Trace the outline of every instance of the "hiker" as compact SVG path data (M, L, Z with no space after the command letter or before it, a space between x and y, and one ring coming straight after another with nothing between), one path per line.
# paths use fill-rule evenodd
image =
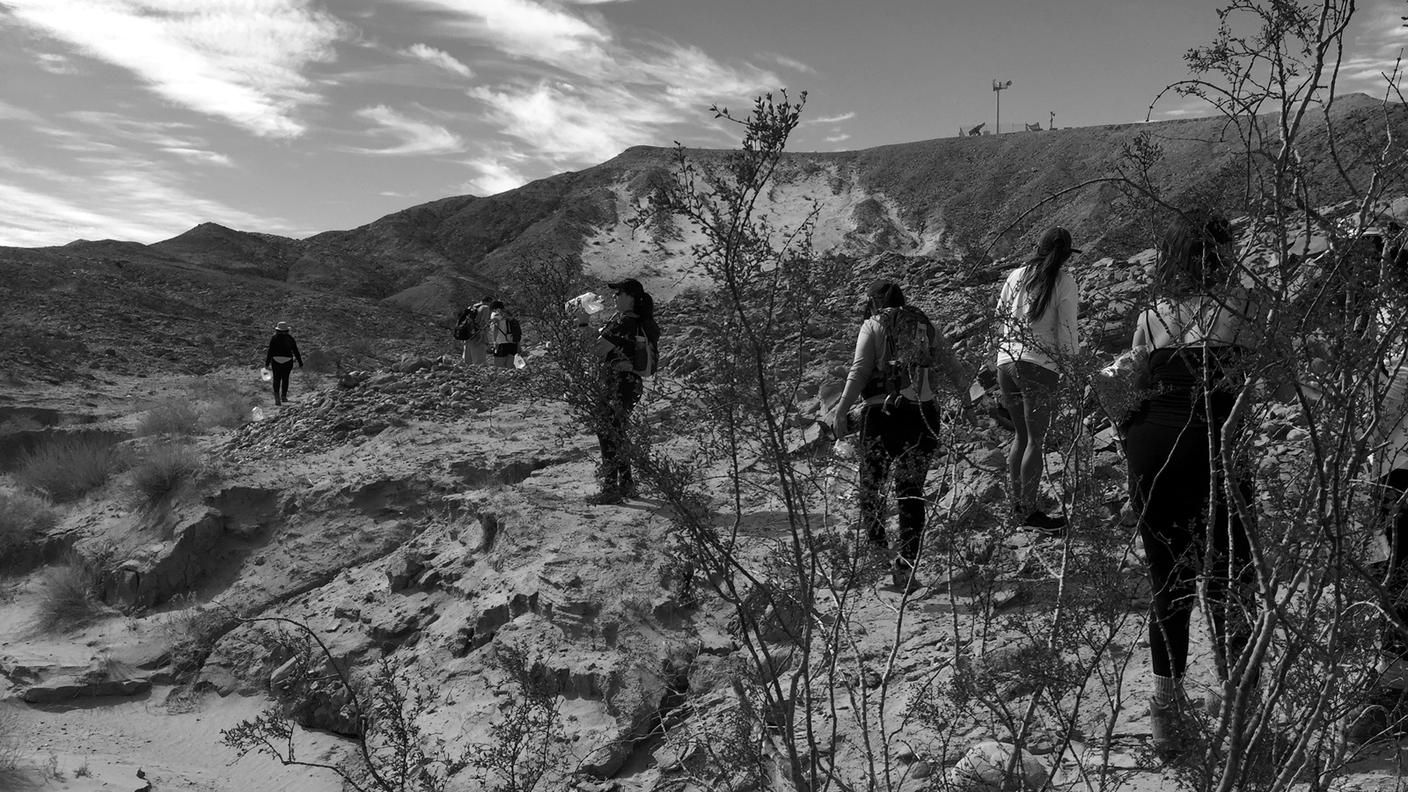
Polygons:
M630 413L643 394L643 377L653 374L655 354L661 332L655 320L653 300L637 279L628 278L606 286L615 293L616 311L601 329L595 348L599 361L602 389L597 407L596 428L602 459L598 474L599 492L589 499L594 504L617 504L639 496L632 469L627 425Z
M1380 375L1370 379L1384 389L1380 399L1374 389L1367 395L1374 412L1372 478L1379 488L1380 519L1379 523L1388 553L1378 577L1393 614L1380 616L1380 643L1375 671L1361 702L1346 717L1346 736L1352 744L1361 744L1385 735L1402 732L1408 706L1408 635L1397 625L1408 622L1408 350L1400 343L1390 345L1379 369ZM1403 314L1402 296L1408 286L1408 250L1404 249L1403 231L1395 221L1389 221L1378 252L1383 291L1391 303L1378 311L1376 329L1393 328Z
M518 320L508 310L502 301L494 300L489 305L490 313L486 332L488 347L492 354L493 366L500 368L512 368L514 356L518 354L518 344L521 337Z
M1220 690L1211 695L1215 706L1229 687L1230 670L1247 642L1256 607L1248 531L1235 507L1227 502L1228 486L1235 487L1247 504L1253 502L1250 479L1241 469L1225 470L1222 461L1223 441L1235 443L1239 432L1234 425L1230 438L1222 435L1240 388L1232 371L1244 349L1254 347L1255 304L1250 293L1235 280L1231 228L1226 219L1212 212L1194 211L1176 218L1159 241L1153 274L1162 298L1137 318L1132 345L1148 349L1149 394L1133 412L1125 429L1132 504L1138 518L1152 589L1149 641L1155 687L1150 707L1153 748L1167 760L1179 755L1189 730L1188 701L1183 689L1188 654L1190 621L1200 579L1205 583Z
M996 358L998 387L1014 428L1014 439L1007 455L1012 512L1019 523L1050 535L1060 535L1068 520L1062 516L1049 516L1037 503L1044 469L1044 438L1051 421L1059 379L1059 362L1079 349L1077 325L1079 294L1078 285L1063 265L1079 249L1073 249L1071 234L1059 225L1047 230L1038 242L1034 255L1009 275L1000 293L997 312L1000 326Z
M265 367L271 369L274 396L276 407L288 399L288 388L294 360L302 368L303 362L295 340L291 334L288 322L280 321L275 326L275 332L270 340L266 354Z
M455 337L464 342L463 353L463 361L472 364L483 364L487 362L487 341L486 330L489 326L493 297L485 296L479 301L463 310L457 319Z
M898 504L900 541L890 566L894 586L909 594L922 586L916 570L922 543L926 505L924 487L930 461L939 444L940 414L930 376L932 365L941 364L957 393L966 393L968 381L946 338L919 309L907 305L899 284L880 280L867 291L866 319L861 324L847 381L830 420L838 438L849 434L849 411L858 400L863 402L858 421L858 446L861 456L859 483L859 528L866 555L888 557L883 486L886 478L891 476Z

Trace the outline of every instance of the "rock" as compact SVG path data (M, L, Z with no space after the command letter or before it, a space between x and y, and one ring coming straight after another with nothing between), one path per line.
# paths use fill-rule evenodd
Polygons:
M1008 776L1008 768L1012 763L1015 747L1010 744L993 741L986 741L974 745L949 772L949 784L959 792L1014 792L1020 789L1037 789L1044 785L1050 773L1041 760L1024 751L1012 774Z
M391 591L398 592L407 589L421 572L425 570L425 559L418 553L408 551L399 554L391 561L386 573Z
M152 682L146 677L119 679L95 678L89 675L55 677L27 688L20 697L27 703L51 703L91 697L133 696L150 692Z

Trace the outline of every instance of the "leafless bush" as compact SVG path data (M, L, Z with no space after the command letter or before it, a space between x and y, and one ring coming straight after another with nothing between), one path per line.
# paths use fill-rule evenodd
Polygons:
M37 542L43 534L57 523L58 515L52 504L44 496L20 489L4 481L0 481L0 569L13 569L33 559L36 554Z
M190 445L170 442L155 445L146 449L129 472L132 486L142 504L149 507L155 506L170 498L178 489L195 478L203 468L199 452Z
M103 559L86 557L77 552L71 552L62 563L45 570L41 584L41 595L33 619L34 630L45 634L65 632L88 624L109 610L101 601L99 592Z
M158 435L183 437L195 434L199 431L201 422L200 415L197 407L188 396L177 396L157 404L147 411L138 426L138 434L142 436Z

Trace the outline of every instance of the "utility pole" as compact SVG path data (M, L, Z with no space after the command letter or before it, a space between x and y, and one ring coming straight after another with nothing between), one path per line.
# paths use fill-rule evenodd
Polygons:
M1012 80L1003 81L995 79L992 82L992 90L996 93L997 107L997 123L995 129L995 134L1000 134L1000 92L1011 87Z

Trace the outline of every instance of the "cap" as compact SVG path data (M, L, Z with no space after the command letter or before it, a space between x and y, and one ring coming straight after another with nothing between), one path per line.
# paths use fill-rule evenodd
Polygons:
M608 283L607 287L615 291L626 293L637 297L643 295L645 291L641 283L637 280L633 278L627 278L617 282Z
M1038 253L1045 253L1055 250L1063 249L1069 253L1079 253L1083 251L1072 247L1072 238L1070 232L1063 227L1053 226L1044 233L1037 246Z
M288 323L284 321L281 321L276 324L274 329L277 331L289 331L290 327Z
M885 280L878 280L871 285L867 291L867 297L881 307L902 307L905 303L901 287L893 281Z

